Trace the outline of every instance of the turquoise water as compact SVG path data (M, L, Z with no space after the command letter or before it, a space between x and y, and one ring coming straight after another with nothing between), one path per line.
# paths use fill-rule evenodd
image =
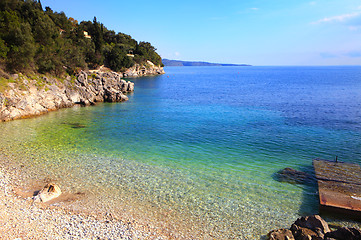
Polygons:
M301 215L317 213L318 205L317 190L315 185L295 185L276 181L275 174L278 170L289 167L312 172L312 158L332 159L336 156L343 161L361 163L361 67L168 67L165 75L135 79L135 93L129 96L129 102L110 104L100 104L94 107L65 109L36 118L0 124L1 149L17 156L18 161L39 177L49 177L57 180L70 192L83 191L95 196L96 202L107 210L125 211L166 228L171 232L182 231L196 238L237 239L258 239L274 228L289 227L294 220Z

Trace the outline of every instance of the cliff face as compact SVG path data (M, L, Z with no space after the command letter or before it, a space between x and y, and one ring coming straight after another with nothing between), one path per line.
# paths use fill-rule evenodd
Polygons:
M43 114L60 108L71 107L75 104L90 105L100 102L116 102L129 100L125 93L134 91L134 83L120 79L124 75L113 72L99 73L82 72L77 75L75 79L68 78L64 80L46 77L31 79L17 74L13 75L13 80L17 83L8 83L9 87L4 93L0 93L0 121L6 121Z
M165 73L163 67L161 67L155 66L152 62L148 61L147 60L147 64L143 65L136 64L132 67L127 70L127 71L123 73L124 77L136 77L154 75L158 75L163 74Z

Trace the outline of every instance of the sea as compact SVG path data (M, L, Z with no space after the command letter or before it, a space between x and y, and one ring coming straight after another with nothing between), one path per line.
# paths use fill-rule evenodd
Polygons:
M300 216L318 214L318 198L317 185L313 183L302 184L280 181L277 173L287 167L313 174L312 160L316 158L341 161L361 164L361 66L297 67L281 67L239 66L225 67L207 67L165 67L165 75L128 79L135 82L135 92L128 95L130 101L118 103L100 103L94 106L64 109L34 118L13 121L0 124L0 146L2 154L12 155L13 163L21 167L25 181L49 179L58 182L64 192L78 193L83 197L70 204L76 210L86 209L93 212L117 215L121 218L148 224L165 232L173 239L264 239L269 231L278 228L288 228ZM359 222L323 214L324 219L339 225L360 226Z

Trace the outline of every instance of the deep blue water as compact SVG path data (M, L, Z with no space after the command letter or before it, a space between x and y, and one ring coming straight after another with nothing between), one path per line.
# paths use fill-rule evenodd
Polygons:
M82 186L89 189L110 187L114 190L113 198L118 205L125 201L137 210L139 203L173 211L182 216L183 220L168 220L188 223L210 235L225 239L256 239L276 227L288 227L300 215L318 213L317 188L313 185L295 185L277 181L274 174L285 166L312 172L312 158L332 159L336 156L343 161L361 163L361 67L167 67L165 75L132 79L136 87L128 102L111 104L100 104L94 107L65 109L38 118L11 122L2 125L2 133L7 133L3 145L15 152L26 152L28 165L45 166L49 171L48 175L68 175L71 181L83 181ZM73 123L84 124L85 128L71 128ZM143 207L144 215L151 213Z

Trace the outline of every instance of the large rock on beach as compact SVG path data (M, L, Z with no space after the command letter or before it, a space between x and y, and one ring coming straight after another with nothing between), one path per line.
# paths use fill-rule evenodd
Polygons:
M37 202L47 202L56 198L60 196L61 195L61 191L58 185L57 185L53 183L49 183L34 197L34 201Z
M304 227L297 226L296 224L292 224L291 229L293 235L295 239L296 240L323 240L323 233L321 236L319 235L314 231L308 228Z
M269 240L287 239L302 240L361 240L361 229L343 227L335 231L331 231L326 221L325 221L318 215L313 215L309 216L302 217L296 220L289 230L285 229L274 230L268 233L267 238Z
M323 234L325 234L331 231L330 230L327 222L324 220L318 215L314 215L310 216L302 217L296 220L294 224L300 227L307 228L317 232L318 232L320 229Z

